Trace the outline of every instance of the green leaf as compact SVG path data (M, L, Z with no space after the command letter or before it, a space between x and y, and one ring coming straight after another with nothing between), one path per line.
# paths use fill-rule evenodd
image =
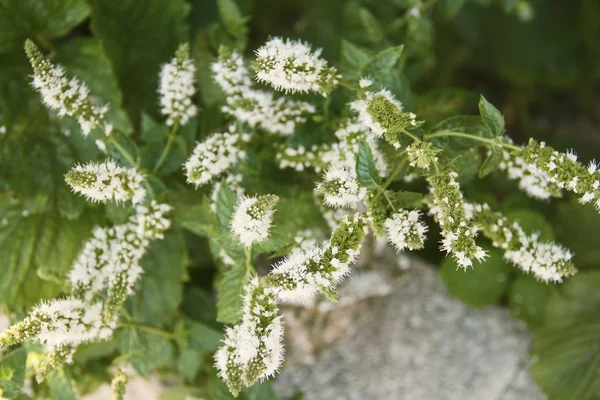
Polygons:
M550 400L598 400L600 396L600 354L600 312L600 271L581 272L568 280L553 293L546 307L545 325L534 332L534 343L533 354L537 360L532 369L533 376Z
M79 251L83 242L88 237L95 222L99 220L98 213L87 213L77 220L66 220L53 213L40 213L27 216L18 216L10 220L4 225L0 225L0 265L2 265L3 277L0 281L0 302L6 306L12 311L22 311L32 306L42 298L52 298L60 292L62 281Z
M384 42L386 40L384 30L377 19L370 11L365 8L361 8L358 15L361 23L366 33L366 39L372 43L376 44Z
M433 126L443 120L456 115L468 113L473 110L471 108L476 101L476 95L472 92L459 88L447 87L449 88L440 88L431 90L419 96L416 102L415 108L415 112L420 120L424 120L428 127Z
M501 299L508 287L510 274L513 270L504 260L501 252L495 249L486 249L488 252L488 257L484 262L480 263L475 262L472 268L465 269L458 266L454 260L449 255L442 263L440 273L442 278L451 294L467 304L477 308L484 307L495 304Z
M359 70L366 66L369 61L370 61L371 57L369 53L351 42L342 39L341 46L341 62L346 68L352 72L356 73L356 70Z
M244 50L248 32L246 25L246 18L242 16L242 15L234 0L217 0L217 4L220 18L228 34L241 41L241 50Z
M600 216L593 206L578 204L576 201L559 203L557 211L553 216L553 225L556 230L557 241L565 246L574 252L574 264L578 267L598 267L600 264L600 247L597 240L600 234Z
M357 162L356 167L358 179L361 184L365 186L372 186L379 185L381 179L378 172L373 158L372 151L368 143L362 141L359 145L359 150L357 156Z
M23 385L26 369L27 351L25 348L21 347L3 355L0 361L0 395L3 398L9 399L17 397Z
M109 108L105 118L116 129L123 132L129 132L133 129L125 113L122 109L123 97L114 75L111 70L111 65L99 41L94 38L78 38L63 42L56 50L56 59L67 71L80 79L89 87L91 95L96 98L100 104L108 104Z
M171 320L183 298L183 283L187 278L186 266L188 262L186 246L182 232L171 230L166 233L164 239L153 241L141 261L141 265L144 271L135 296L130 297L132 308L132 316L135 321L152 325L159 326Z
M111 135L107 144L107 154L113 159L117 161L123 166L134 167L137 165L138 154L138 149L136 144L130 136L120 132L116 132Z
M42 38L46 40L66 35L72 29L84 21L89 16L89 7L84 0L18 0L14 1L0 1L0 54L22 48L24 41L28 38Z
M163 389L159 396L157 400L178 400L201 399L210 399L209 394L204 388L192 387L180 386L178 387L170 387Z
M445 17L448 19L454 18L465 4L467 0L444 0L441 4L442 9Z
M191 348L208 352L214 352L222 345L223 333L202 323L194 321L187 321L187 329L189 330L190 336L189 344Z
M170 340L162 336L151 333L132 327L124 329L121 339L120 350L121 354L125 356L135 370L143 377L147 377L151 369L157 368L170 365L174 357L174 346Z
M490 174L495 171L503 160L503 155L502 150L495 146L491 148L490 152L484 161L479 169L478 176L482 178Z
M123 94L123 103L134 125L138 126L141 111L157 112L158 102L156 95L159 69L161 64L171 59L178 45L187 40L187 25L185 21L190 6L183 0L146 0L141 8L138 0L89 0L91 7L91 31L101 42Z
M218 289L217 314L217 321L224 323L233 324L238 321L242 314L242 298L245 286L249 280L249 275L245 266L239 264L235 264L224 274L219 284Z
M243 392L244 392L248 400L276 400L278 399L273 390L269 381L265 381L254 384L253 387L245 388Z
M461 132L476 136L487 138L494 138L488 127L484 124L479 116L456 116L447 119L434 126L429 133L433 133L443 131L448 131ZM434 146L444 149L444 154L448 154L449 156L453 156L465 150L482 146L481 142L467 138L445 136L443 137L437 137L433 139Z
M404 46L400 45L401 46L390 47L375 55L364 68L363 73L364 76L369 76L378 79L381 75L385 75L390 73L398 62L403 52Z
M514 282L509 293L509 307L513 316L526 322L530 328L536 328L541 326L544 321L544 310L552 292L552 286L539 281L535 277L528 275L520 274Z
M46 382L50 390L50 394L52 399L59 400L77 400L77 394L75 389L72 384L71 376L62 368L59 369L54 371L50 374L46 380Z
M188 348L181 351L177 363L177 369L186 382L192 382L197 374L204 361L205 353L200 351Z
M230 227L230 223L236 204L236 195L231 189L225 182L221 182L219 190L217 194L216 209L216 213L219 221L219 225L222 233L229 233L231 229Z
M488 128L494 137L499 137L503 135L505 131L505 123L504 118L498 109L488 102L483 95L481 95L478 107L483 122Z

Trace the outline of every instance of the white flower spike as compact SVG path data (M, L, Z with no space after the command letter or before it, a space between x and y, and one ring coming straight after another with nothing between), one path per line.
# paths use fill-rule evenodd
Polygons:
M167 125L170 126L176 125L181 126L185 125L197 112L197 108L194 104L192 98L195 93L195 88L194 86L196 69L189 55L189 45L186 43L180 45L175 54L175 57L168 63L162 66L159 76L159 86L158 91L160 96L161 112L167 116Z

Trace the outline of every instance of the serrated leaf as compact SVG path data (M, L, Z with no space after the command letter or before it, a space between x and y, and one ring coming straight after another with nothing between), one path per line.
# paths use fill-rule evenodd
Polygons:
M356 168L358 180L363 186L375 186L380 184L381 180L373 158L372 151L368 143L362 141L359 145L359 150L357 155Z
M482 178L490 174L495 171L503 160L503 155L502 150L494 146L492 147L490 152L484 161L479 169L478 176Z
M25 348L18 348L8 353L4 354L0 360L0 394L2 398L11 399L17 397L20 392L24 382L26 369L27 351Z
M43 1L31 0L20 0L16 1L6 1L0 2L0 54L22 48L24 41L28 38L35 38L39 37L47 39L63 36L82 22L89 14L89 8L84 0L47 0Z
M449 254L441 264L440 275L450 293L465 303L474 307L485 307L496 303L502 298L508 287L509 281L509 277L513 270L503 258L503 254L499 251L492 248L488 248L488 257L481 263L474 262L473 267L465 269L458 266L454 260Z
M50 395L52 399L57 400L77 400L77 394L75 388L73 387L70 375L62 368L54 371L50 374L46 380L46 384L47 384L50 390Z
M242 298L245 286L249 279L249 275L244 265L235 264L228 269L223 276L219 284L218 289L217 314L217 321L224 323L233 324L238 321L242 314Z
M342 39L341 46L341 63L346 67L352 72L356 73L356 70L359 70L366 66L369 61L370 61L371 57L369 53L351 42Z
M156 113L159 102L153 94L157 92L158 76L160 65L172 58L178 45L187 40L187 25L185 20L190 6L183 0L146 0L141 8L138 0L88 0L91 7L91 31L101 42L123 94L123 102L133 124L138 127L141 110Z
M505 123L504 118L498 109L488 102L483 95L481 95L478 107L483 122L488 128L494 137L499 137L503 135L505 130Z
M159 326L171 320L176 312L183 297L183 284L187 277L186 267L188 262L186 246L182 232L171 230L166 233L164 239L152 241L141 262L144 273L138 284L136 295L130 298L133 319L139 322Z
M361 8L358 15L361 23L366 33L366 39L372 43L376 44L381 43L385 41L385 33L383 28L375 17L370 11L365 8Z
M217 217L219 221L219 225L222 233L229 233L231 229L230 224L231 219L235 208L236 202L236 195L226 183L222 182L219 189L218 193L217 193L216 210Z
M537 360L532 369L533 376L550 400L598 400L600 392L600 358L600 312L600 271L582 272L568 279L558 290L554 291L546 306L545 325L534 331L534 342L533 353Z

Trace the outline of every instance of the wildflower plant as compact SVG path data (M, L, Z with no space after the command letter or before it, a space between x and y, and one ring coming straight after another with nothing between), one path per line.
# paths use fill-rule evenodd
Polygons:
M372 36L368 49L343 40L339 62L327 46L320 48L298 38L270 37L249 47L247 19L232 0L217 0L221 22L201 28L187 20L200 12L181 0L134 5L134 0L122 0L133 9L146 10L135 20L115 1L82 3L71 10L74 20L64 30L36 32L24 44L28 64L21 74L23 101L13 108L0 101L0 170L7 181L0 183L0 260L7 266L0 288L0 302L14 323L0 334L0 396L16 399L26 379L37 378L32 390L37 398L75 398L94 389L101 381L111 386L116 399L124 398L129 375L164 374L186 398L217 398L226 392L247 399L268 395L268 380L278 374L285 362L282 304L306 305L319 296L338 302L338 286L349 275L369 237L385 238L395 252L419 251L437 261L446 255L454 273L466 277L496 261L513 267L510 279L522 279L540 291L553 290L578 278L576 253L546 231L543 223L532 224L497 201L520 190L546 208L551 198L574 195L583 211L591 204L600 211L600 172L595 161L584 163L573 151L561 152L538 140L509 137L503 114L483 96L460 108L437 104L445 99L414 91L417 72L436 60L415 30L434 15L422 2L410 2L387 33L406 30L405 46L394 46L364 8L358 14ZM139 36L156 39L152 49L139 45ZM55 37L82 31L86 38ZM89 17L90 29L73 29ZM478 115L458 115L478 105ZM519 1L522 18L528 3ZM20 42L17 56L26 60Z

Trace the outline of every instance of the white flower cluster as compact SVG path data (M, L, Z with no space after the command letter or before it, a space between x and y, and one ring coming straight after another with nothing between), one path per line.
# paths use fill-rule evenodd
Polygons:
M189 55L189 46L187 43L179 46L173 59L168 63L163 65L159 74L159 85L158 90L160 97L161 112L167 116L167 126L179 125L184 126L197 112L197 107L192 103L192 98L195 93L195 88L194 86L196 69Z
M232 393L236 395L241 391L243 386L251 386L257 381L267 378L275 374L279 369L283 360L284 349L282 341L283 331L283 324L278 312L276 299L272 292L261 286L259 278L253 278L246 287L243 305L243 318L238 324L231 328L227 328L223 346L215 354L215 363L220 377L225 381Z
M423 248L428 228L420 219L422 213L418 210L402 210L393 214L391 218L386 219L384 223L385 230L389 241L399 252L405 249L416 250Z
M273 93L254 88L247 69L241 56L236 52L230 52L222 50L219 60L212 65L215 80L227 96L225 104L221 110L253 128L259 128L273 134L290 135L294 132L296 125L305 122L307 115L315 113L316 109L311 103L297 101L283 97L276 98Z
M76 259L69 274L73 295L90 301L98 294L105 290L109 291L105 306L105 313L110 316L133 290L134 286L143 271L139 263L152 239L158 239L163 237L164 231L170 227L170 221L166 216L171 210L170 206L153 201L149 204L137 206L134 214L127 223L111 227L96 227Z
M359 122L368 127L373 134L378 137L385 137L395 148L399 148L400 144L397 139L385 134L395 134L409 127L417 127L416 116L413 112L404 112L402 104L388 89L383 89L378 92L366 92L364 99L356 100L350 103L350 108L357 113Z
M539 279L548 282L561 282L563 277L573 275L576 271L572 263L573 254L567 249L555 243L549 242L540 242L538 233L528 235L517 222L510 223L508 219L499 213L492 212L487 204L466 205L475 216L476 221L482 228L484 235L492 240L493 245L504 250L504 255L507 260L525 272L530 272Z
M146 191L142 186L143 176L133 168L127 168L121 167L114 161L110 159L100 163L93 162L83 165L77 165L65 175L65 180L71 187L74 192L85 195L88 200L103 202L112 200L119 202L131 200L135 204L140 203L146 197Z
M339 82L339 76L334 68L328 66L326 61L320 57L321 49L312 52L309 44L293 40L274 37L256 51L256 60L254 65L256 72L256 80L270 84L274 89L289 92L318 92L324 95L332 89Z
M442 241L441 248L448 253L452 253L458 265L465 268L472 266L474 259L481 261L486 257L486 253L480 246L476 245L475 240L479 228L472 223L472 215L468 215L465 210L465 204L459 184L455 180L458 176L455 172L451 171L429 177L430 189L430 214L434 216L441 228Z
M241 159L245 157L246 153L242 148L242 143L250 141L250 136L247 134L230 133L215 133L202 142L198 143L193 152L184 165L185 170L188 182L197 186L204 185L227 170Z
M560 192L548 174L538 168L534 165L526 163L521 156L515 155L511 155L509 152L503 151L503 161L499 164L499 168L507 173L508 178L514 180L518 180L519 188L531 197L541 199L547 199Z
M91 100L89 96L89 90L86 85L75 78L68 78L65 70L60 66L56 66L43 56L34 43L28 40L25 45L26 52L34 71L32 86L41 94L43 103L50 109L56 111L60 117L66 115L75 118L79 124L84 136L86 136L101 123L108 108L107 106L97 107Z
M341 208L356 207L356 204L364 199L366 195L366 188L360 186L355 173L351 170L345 167L330 167L324 175L323 180L317 185L316 190L324 196L324 202L329 206L335 208Z
M367 128L353 119L349 119L335 133L338 141L330 144L319 146L316 145L309 149L301 146L297 148L289 147L285 147L276 154L276 158L280 168L292 168L298 171L302 171L308 168L313 168L318 172L329 167L341 168L344 167L351 171L355 175L356 163L356 157L358 153L359 145L361 141L366 141L369 145L372 151L375 164L380 174L384 176L387 174L387 165L384 157L378 146L376 138L368 134Z
M338 227L332 234L331 239L319 246L298 248L282 261L274 265L270 274L265 280L267 286L274 288L279 299L284 302L301 303L310 301L318 292L322 292L329 296L333 295L334 285L347 275L350 271L350 266L359 254L362 241L368 231L367 222L364 218L358 215L350 215L345 217Z
M233 234L245 247L249 247L254 243L258 243L267 239L275 210L274 208L279 198L273 195L265 195L254 197L242 197L238 203L231 219L231 230Z

